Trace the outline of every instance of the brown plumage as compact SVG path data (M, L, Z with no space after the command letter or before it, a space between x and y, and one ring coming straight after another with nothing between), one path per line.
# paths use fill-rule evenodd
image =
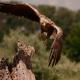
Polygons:
M30 4L26 3L25 5L24 3L22 4L16 3L18 4L4 3L0 3L0 12L2 12L15 15L16 16L24 16L24 17L29 19L33 21L35 21L39 23L40 23L41 27L41 34L47 33L46 34L46 38L48 38L52 37L53 41L51 48L51 50L49 58L49 65L53 65L52 66L57 64L60 58L62 47L62 37L63 33L62 29L55 24L55 23L45 16L43 15L35 8Z

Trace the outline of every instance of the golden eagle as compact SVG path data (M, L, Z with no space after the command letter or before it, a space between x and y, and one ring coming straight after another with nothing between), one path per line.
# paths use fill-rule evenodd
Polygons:
M15 3L17 4L11 3L1 3L0 1L0 12L2 12L15 15L16 16L24 16L24 17L29 19L33 21L35 21L39 23L40 23L41 27L41 34L45 34L46 32L46 39L50 38L53 39L53 44L52 42L51 49L49 59L49 66L52 65L52 66L57 64L60 58L62 47L62 40L63 32L61 28L57 26L54 22L44 15L40 13L37 9L30 4L26 3Z

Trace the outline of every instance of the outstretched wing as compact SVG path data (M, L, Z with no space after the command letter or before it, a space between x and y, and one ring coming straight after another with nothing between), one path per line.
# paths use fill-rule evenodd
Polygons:
M56 31L57 31L55 35L53 35L54 39L53 44L52 42L51 50L49 58L49 66L52 65L53 66L57 64L60 59L62 48L62 39L63 33L61 28L56 26L54 26L54 29L56 27ZM54 32L54 31L53 30L53 32ZM54 36L55 36L55 37L54 38Z
M57 64L60 58L61 54L62 47L61 40L56 40L54 41L53 42L51 48L51 50L49 58L49 65L53 65L52 66Z
M40 20L39 14L40 15L39 11L30 4L26 3L27 4L22 4L16 3L18 4L5 3L0 3L0 12L8 13L18 16L24 16L24 17L29 19L35 21L39 22Z

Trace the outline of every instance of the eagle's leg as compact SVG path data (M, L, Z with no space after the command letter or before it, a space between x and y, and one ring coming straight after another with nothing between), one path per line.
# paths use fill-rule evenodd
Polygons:
M49 39L47 38L51 38L50 37L52 34L53 33L48 31L47 34L46 38Z
M46 32L42 29L41 28L40 37L42 40L46 40L47 38L47 32Z

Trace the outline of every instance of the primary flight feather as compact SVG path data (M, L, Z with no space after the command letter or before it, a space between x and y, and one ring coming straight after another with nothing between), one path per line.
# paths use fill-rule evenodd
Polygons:
M11 4L13 3L0 3L0 12L3 12L8 14L12 14L16 16L24 16L24 17L29 19L33 21L35 21L39 23L40 23L41 27L41 34L47 33L46 34L46 38L48 38L52 37L53 41L52 46L51 44L51 49L49 59L49 65L53 65L52 66L57 64L59 60L61 55L62 45L62 40L63 32L61 28L57 26L54 22L44 15L43 15L34 7L30 4L26 3L25 4L23 3Z

